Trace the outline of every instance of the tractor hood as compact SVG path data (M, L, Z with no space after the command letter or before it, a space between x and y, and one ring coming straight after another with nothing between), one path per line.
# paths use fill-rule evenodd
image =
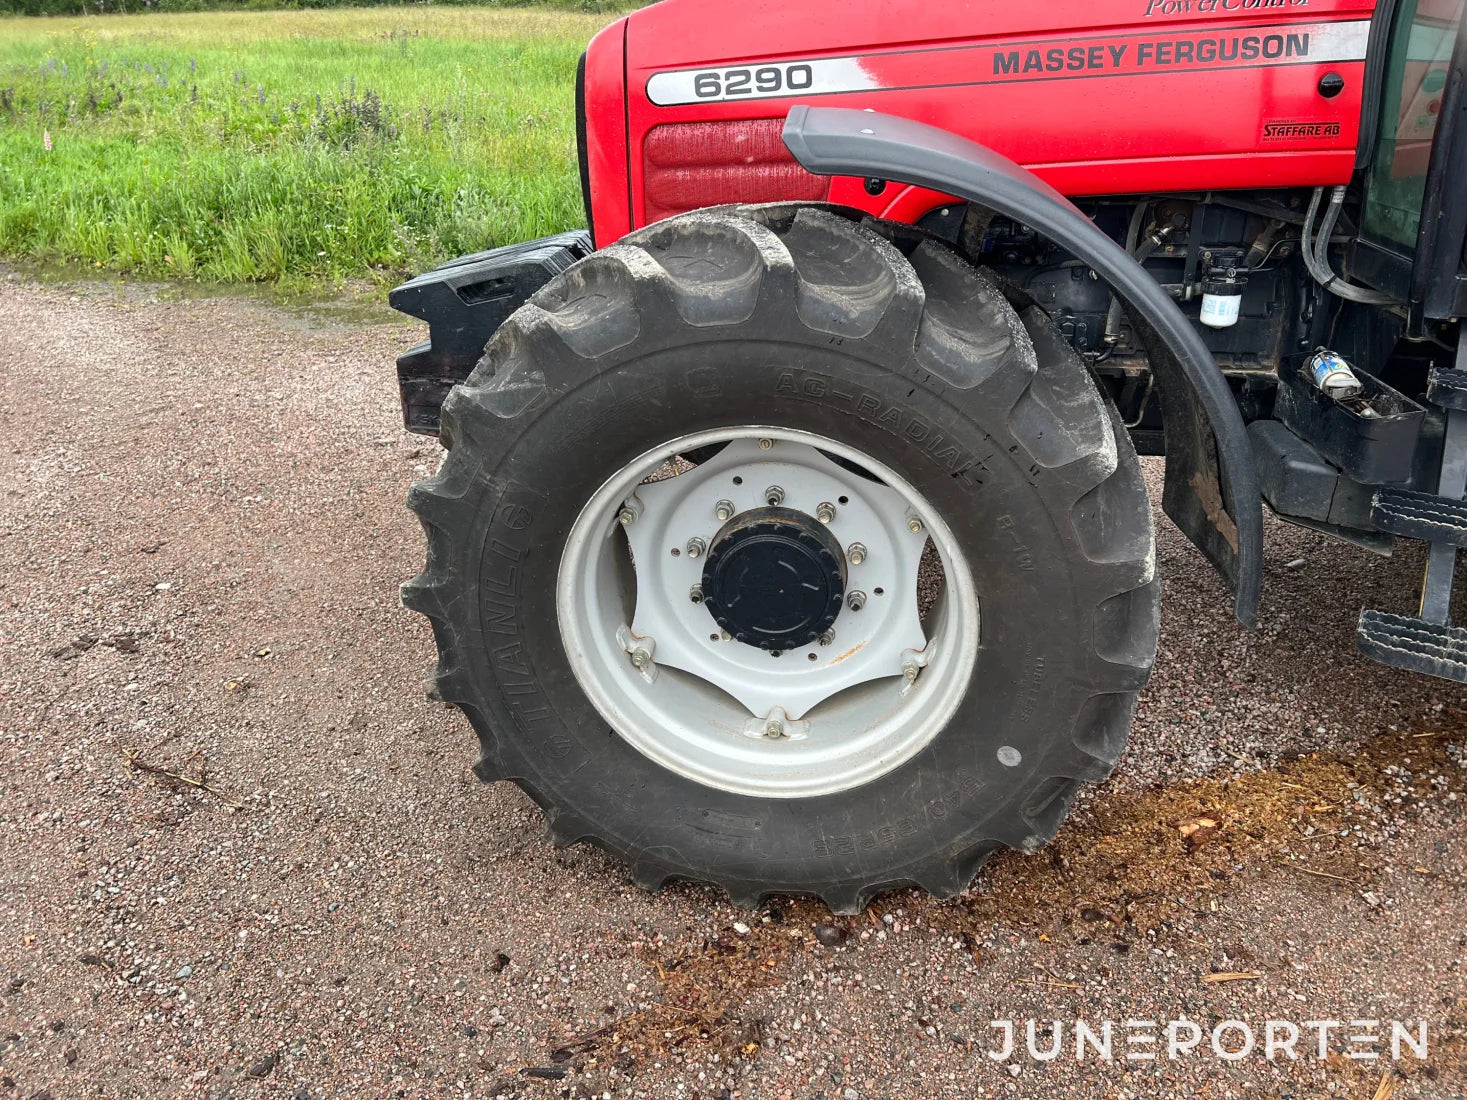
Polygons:
M1024 165L1068 195L1337 184L1350 179L1358 131L1371 0L1054 0L1042 5L1017 5L1008 0L975 0L959 5L863 0L836 6L808 0L746 0L731 19L727 4L712 0L666 0L606 28L587 57L587 123L601 160L592 159L597 243L605 244L635 226L684 210L722 202L827 197L909 220L942 198L889 186L875 205L855 181L815 180L796 166L777 136L784 116L797 103L870 109L931 124L982 143ZM619 158L628 186L608 188Z

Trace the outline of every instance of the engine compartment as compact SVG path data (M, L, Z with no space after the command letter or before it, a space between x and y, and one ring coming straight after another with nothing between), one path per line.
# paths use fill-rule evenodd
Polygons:
M1308 278L1298 250L1308 193L1297 190L1126 196L1081 201L1076 204L1139 262L1191 320L1232 385L1246 421L1270 416L1277 371L1298 365L1327 337L1335 308ZM980 225L965 203L936 207L917 224L949 241L1049 312L1073 346L1107 385L1142 453L1162 454L1161 417L1146 348L1106 284L1090 268L1032 230L1001 217ZM1204 287L1236 289L1236 319L1223 327L1202 323Z

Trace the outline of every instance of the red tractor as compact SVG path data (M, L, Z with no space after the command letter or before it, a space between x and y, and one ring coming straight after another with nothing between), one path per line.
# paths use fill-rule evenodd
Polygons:
M625 859L645 887L680 878L718 884L741 906L774 892L816 893L838 912L855 912L877 890L911 883L950 897L1000 845L1033 853L1055 833L1080 785L1104 780L1116 762L1157 648L1159 613L1153 522L1137 454L1166 455L1164 509L1230 584L1237 619L1254 625L1262 575L1262 510L1380 552L1402 536L1431 544L1420 608L1363 611L1359 648L1389 664L1467 683L1467 633L1448 616L1457 547L1467 544L1467 308L1467 43L1462 0L1057 0L1043 4L747 1L733 14L711 0L668 0L610 25L586 50L576 84L579 159L589 230L463 257L397 288L393 306L429 322L431 338L398 360L406 426L441 438L447 459L409 498L428 534L427 568L402 589L405 604L430 618L439 650L437 691L467 714L482 741L481 778L514 780L543 808L556 844L590 841Z

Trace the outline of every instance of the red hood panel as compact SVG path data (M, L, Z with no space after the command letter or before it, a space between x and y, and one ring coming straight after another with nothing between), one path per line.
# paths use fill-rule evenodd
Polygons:
M1371 0L1054 0L1026 5L994 0L945 5L875 0L842 4L749 0L735 8L708 0L669 0L631 15L626 24L626 117L613 121L626 133L631 194L620 222L648 220L643 188L645 138L656 127L668 124L782 118L795 102L868 108L928 122L973 138L1019 161L1070 195L1331 184L1350 178L1357 135ZM892 216L917 217L937 199L891 185L875 200L855 181L836 181L830 196ZM1320 90L1325 74L1342 76L1344 89L1330 97ZM607 239L598 203L598 243ZM659 165L666 167L667 148L658 145Z

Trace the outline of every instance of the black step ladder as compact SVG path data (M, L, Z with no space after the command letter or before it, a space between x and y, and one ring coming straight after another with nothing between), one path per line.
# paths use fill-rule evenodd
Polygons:
M1445 429L1441 465L1436 494L1389 487L1380 489L1373 498L1371 516L1378 529L1430 544L1418 617L1409 617L1368 609L1361 613L1357 634L1358 648L1363 655L1392 666L1467 683L1467 630L1450 625L1451 598L1458 550L1467 544L1467 389L1467 325L1462 326L1454 369L1431 369L1426 400L1445 411Z

